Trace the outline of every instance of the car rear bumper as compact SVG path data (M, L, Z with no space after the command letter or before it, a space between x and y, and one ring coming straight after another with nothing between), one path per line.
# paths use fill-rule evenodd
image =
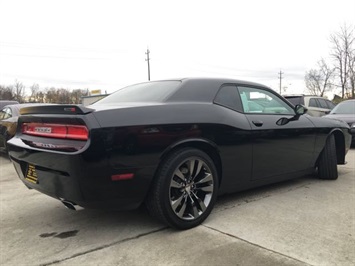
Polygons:
M148 191L151 180L153 175L154 169L149 167L141 168L133 166L113 169L108 163L107 155L103 154L99 156L91 156L90 152L86 151L82 153L71 154L48 152L37 150L27 149L20 143L13 145L15 141L22 142L18 139L13 139L9 146L9 154L20 179L28 188L33 189L52 197L62 201L66 201L85 208L93 208L123 210L136 208L142 203ZM113 180L112 176L115 176L128 173L132 173L133 177L129 179Z

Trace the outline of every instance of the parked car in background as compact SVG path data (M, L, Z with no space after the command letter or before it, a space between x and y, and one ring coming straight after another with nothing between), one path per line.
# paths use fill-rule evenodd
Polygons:
M335 106L336 105L329 100L325 98L317 96L307 95L284 95L283 97L285 98L295 106L295 105L300 104L304 106L308 109L307 114L318 117L323 116L329 113Z
M306 109L300 105L293 106L273 90L260 84L230 79L189 78L149 82L128 86L87 107L75 105L40 106L24 108L20 117L17 133L8 143L10 157L22 182L27 186L59 200L68 208L75 209L77 205L86 208L132 209L145 203L151 215L170 226L181 229L187 229L198 225L206 219L212 210L218 195L244 190L317 172L320 179L338 179L337 164L344 164L351 140L348 126L345 122L303 115Z
M352 143L354 146L355 142L355 99L351 99L353 100L346 100L340 103L331 111L329 115L323 116L326 118L341 120L347 122L350 127L350 129L352 137Z
M34 105L39 105L37 104L10 104L12 105L7 105L3 107L0 111L0 152L7 152L7 141L13 137L16 131L17 125L17 121L20 114L20 110L25 107L33 106Z
M4 100L0 100L0 110L2 110L4 106L9 105L18 104L20 103L16 101Z

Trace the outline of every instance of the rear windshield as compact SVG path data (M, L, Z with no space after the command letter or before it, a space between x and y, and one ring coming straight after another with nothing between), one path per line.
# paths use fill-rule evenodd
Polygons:
M182 83L179 81L157 81L151 82L137 84L133 85L123 88L97 102L93 105L110 104L128 102L160 102L164 101L167 97L177 90L178 86Z
M304 105L302 104L304 104L302 100L302 97L300 96L286 96L285 98L291 103L295 106L295 105L300 104Z
M336 106L334 108L331 112L331 114L355 114L355 101L350 101L348 102L344 102L340 103Z

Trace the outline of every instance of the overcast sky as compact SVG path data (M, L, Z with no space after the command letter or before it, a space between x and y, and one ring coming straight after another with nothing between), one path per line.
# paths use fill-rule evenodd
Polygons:
M322 57L328 59L330 48L329 36L345 24L355 25L355 0L291 0L261 0L235 1L218 0L210 1L180 0L176 1L160 0L139 1L133 0L126 1L52 0L0 0L0 85L12 85L16 79L28 87L35 83L39 84L40 88L51 87L100 89L109 93L129 84L146 81L148 77L145 57L146 48L150 50L151 80L197 76L224 77L247 80L261 83L279 91L278 71L282 70L283 74L282 84L286 87L286 93L300 93L304 91L304 73L315 66Z

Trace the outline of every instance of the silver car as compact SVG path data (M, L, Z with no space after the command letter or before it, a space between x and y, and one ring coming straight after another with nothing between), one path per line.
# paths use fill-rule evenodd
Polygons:
M304 106L308 109L307 114L312 115L310 116L320 117L330 113L330 112L335 106L331 101L323 97L318 96L304 95L284 95L283 97L285 98L294 105L300 104Z
M331 114L324 116L327 118L341 120L347 123L350 127L350 132L352 136L352 143L354 146L355 142L355 99L351 99L353 100L346 100L338 104L330 113Z

